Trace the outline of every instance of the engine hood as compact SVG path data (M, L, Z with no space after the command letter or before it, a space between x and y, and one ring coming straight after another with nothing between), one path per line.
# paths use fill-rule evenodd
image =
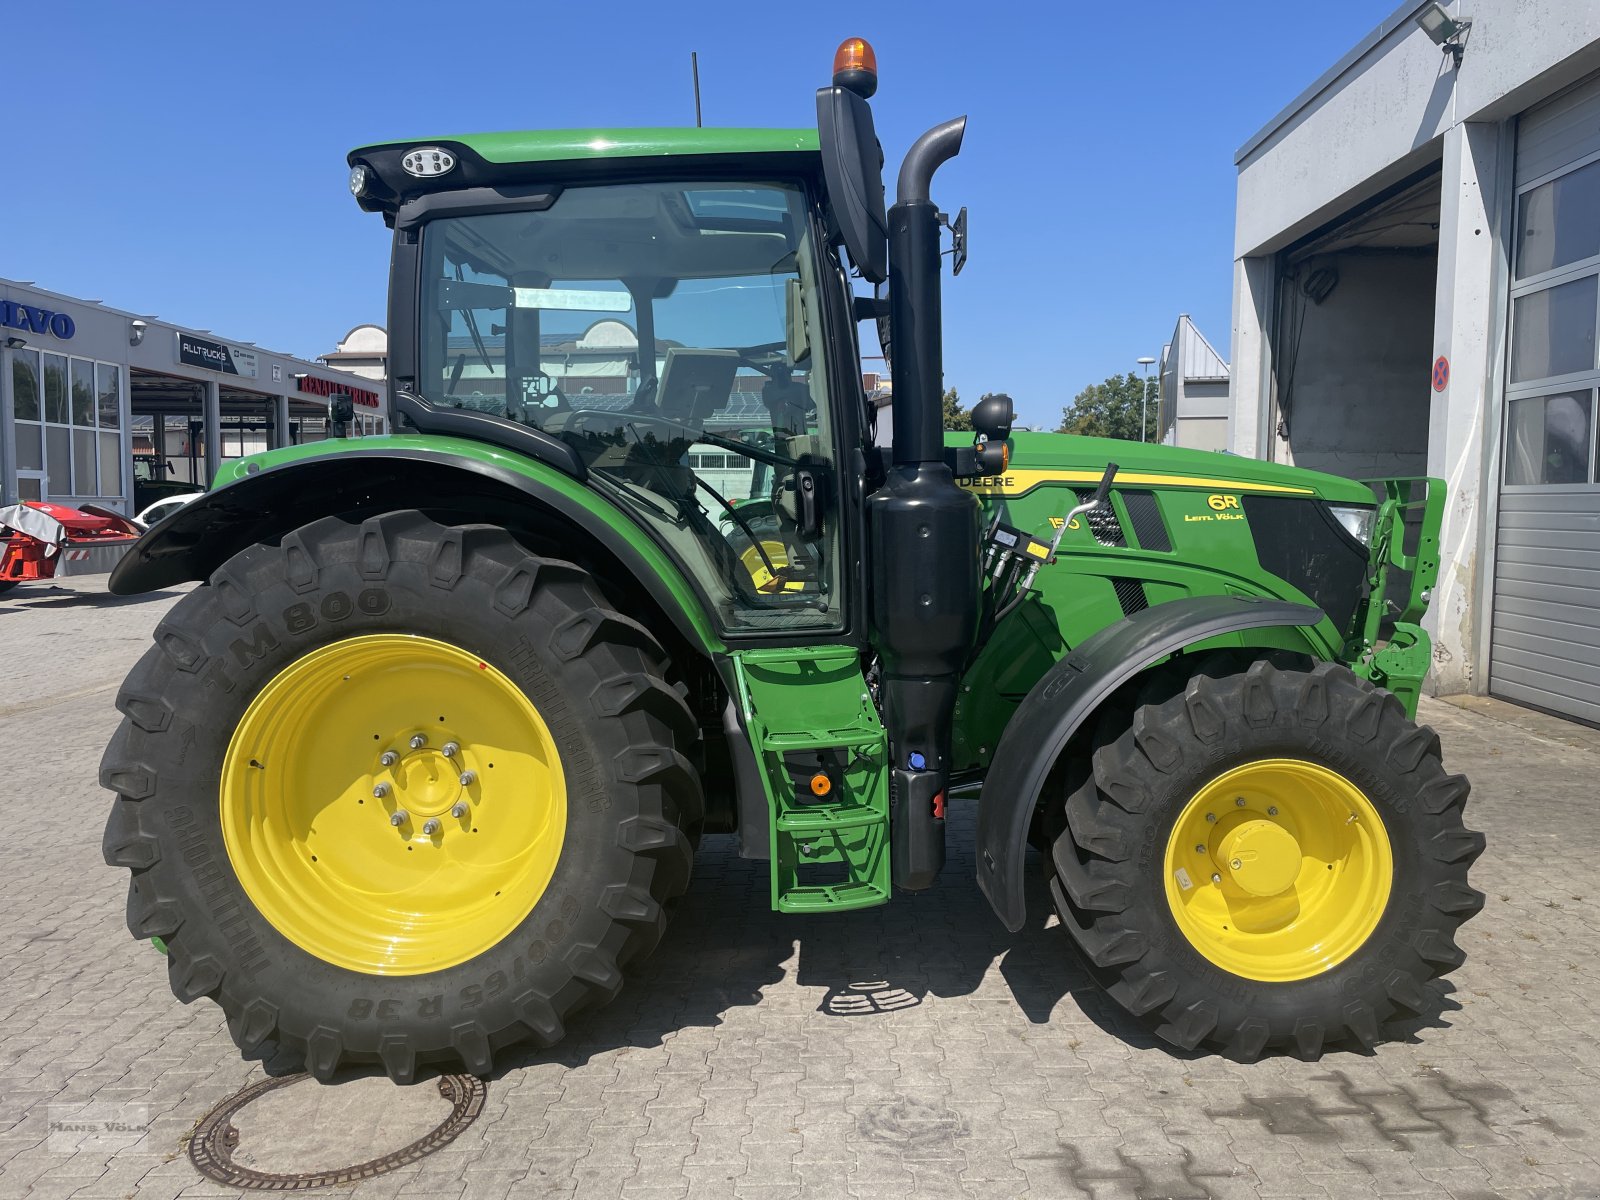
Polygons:
M1125 486L1209 488L1220 491L1309 496L1339 503L1374 504L1373 492L1362 483L1339 476L1216 452L1055 433L1020 432L1012 434L1010 464L1005 474L960 480L963 486L980 495L1017 496L1048 483L1091 484L1097 482L1109 461L1118 463L1118 483ZM946 444L954 446L970 444L970 433L946 433Z

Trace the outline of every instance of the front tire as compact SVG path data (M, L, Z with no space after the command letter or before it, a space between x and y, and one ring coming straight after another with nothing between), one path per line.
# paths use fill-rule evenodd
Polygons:
M430 1063L488 1074L498 1051L519 1042L553 1045L576 1010L611 999L623 983L622 969L655 946L665 926L665 904L686 888L703 795L689 759L697 727L680 694L664 680L666 655L647 629L611 610L589 574L569 563L534 556L496 527L442 525L415 511L351 521L329 517L239 554L171 611L117 698L125 719L104 755L102 782L117 794L104 839L106 861L131 870L127 920L134 936L166 942L171 986L180 1000L215 999L245 1052L271 1040L302 1054L311 1073L324 1080L345 1063L379 1063L399 1083Z
M1197 674L1177 697L1137 708L1128 728L1103 734L1088 777L1066 797L1064 827L1054 842L1052 893L1061 920L1112 997L1171 1044L1190 1051L1206 1044L1248 1061L1269 1049L1291 1048L1314 1060L1329 1041L1376 1045L1384 1020L1426 1010L1425 985L1464 961L1452 935L1484 902L1466 878L1485 841L1461 822L1469 783L1443 770L1437 735L1409 721L1397 700L1334 663L1287 671L1261 660L1246 672L1220 678Z

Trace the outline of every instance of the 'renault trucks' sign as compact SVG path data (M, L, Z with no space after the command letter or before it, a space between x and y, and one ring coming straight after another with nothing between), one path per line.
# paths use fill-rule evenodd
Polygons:
M379 395L372 391L341 382L336 382L308 375L296 376L300 392L326 398L340 392L349 394L354 405L375 409L382 408Z

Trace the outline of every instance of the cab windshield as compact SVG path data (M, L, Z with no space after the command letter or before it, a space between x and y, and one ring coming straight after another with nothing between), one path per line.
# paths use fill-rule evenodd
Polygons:
M825 509L836 458L828 419L820 318L812 228L803 190L783 183L645 183L566 188L535 210L444 217L430 222L424 231L419 390L435 406L477 409L538 428L574 446L604 490L641 520L690 571L728 629L750 631L839 625L836 521Z

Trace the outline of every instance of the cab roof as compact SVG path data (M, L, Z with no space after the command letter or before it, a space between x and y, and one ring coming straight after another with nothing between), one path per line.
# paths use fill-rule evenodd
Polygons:
M373 143L352 150L346 159L351 167L365 166L370 173L366 189L357 199L365 210L384 212L390 220L404 200L428 193L478 187L499 187L567 180L589 174L638 169L643 162L670 164L673 171L727 172L759 158L763 168L776 172L815 171L820 160L818 133L815 129L687 128L614 128L480 133ZM410 151L425 148L443 149L456 159L450 171L420 179L403 169L404 156Z
M818 134L814 128L787 129L654 127L648 128L590 129L494 132L376 143L356 149L351 155L352 161L382 148L457 145L467 147L490 163L548 162L676 155L701 156L705 155L818 152Z

